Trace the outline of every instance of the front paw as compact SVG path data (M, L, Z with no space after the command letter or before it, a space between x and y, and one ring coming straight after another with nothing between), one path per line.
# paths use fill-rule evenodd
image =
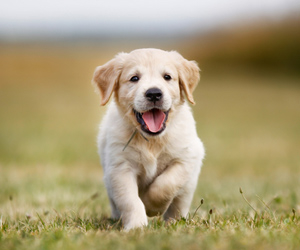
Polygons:
M137 204L135 208L130 211L122 213L122 219L124 227L124 230L127 231L132 230L130 229L140 228L148 225L147 214L146 216L145 208L142 202L139 203L141 204Z
M162 215L167 209L170 203L170 199L162 194L159 194L151 192L151 190L149 190L142 196L142 200L144 204L146 211L147 216L151 217L156 216Z
M145 214L145 217L143 217L135 216L135 218L131 218L127 223L124 223L124 229L125 231L129 231L133 229L140 228L144 226L147 226L148 224L147 217Z

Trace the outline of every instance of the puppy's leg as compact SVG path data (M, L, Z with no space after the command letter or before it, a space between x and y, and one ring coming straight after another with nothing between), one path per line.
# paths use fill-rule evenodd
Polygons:
M166 221L170 219L179 219L182 217L186 217L188 214L189 210L193 197L194 191L190 191L192 192L186 192L182 193L176 197L174 199L163 216Z
M120 219L121 216L120 213L117 208L113 200L109 197L109 199L111 210L111 218L114 219Z
M110 193L109 191L110 198L113 202L122 219L123 224L125 230L129 230L133 228L141 227L147 224L147 218L144 205L138 195L138 188L136 174L132 170L127 164L123 164L118 166L113 167L108 175ZM117 211L112 211L113 215Z
M180 163L175 163L170 166L160 175L159 175L149 187L147 191L143 196L142 199L145 205L148 216L154 216L160 214L164 214L174 198L178 195L178 193L186 184L189 179L190 174L187 167Z
M166 220L173 219L179 219L182 217L186 217L188 214L191 203L193 199L194 193L197 186L198 178L200 170L200 167L197 172L197 167L196 170L183 188L179 191L177 196L175 197L170 205L164 215L164 219Z

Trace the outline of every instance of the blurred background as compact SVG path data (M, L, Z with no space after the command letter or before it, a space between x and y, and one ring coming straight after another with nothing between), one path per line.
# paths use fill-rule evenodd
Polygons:
M39 1L35 0L20 1L12 0L0 2L0 185L2 192L0 201L5 202L10 195L20 196L21 189L29 195L38 189L41 195L31 199L36 199L36 206L41 207L48 199L50 190L57 191L57 187L81 187L93 192L101 188L101 170L96 148L96 137L98 124L105 110L90 83L95 68L109 60L118 52L128 52L136 48L151 47L178 51L187 59L197 61L201 69L201 81L195 92L196 105L193 109L197 123L198 132L206 147L207 155L196 196L195 207L200 197L204 197L213 204L219 202L228 203L238 196L238 186L246 186L248 192L261 193L269 199L275 196L286 197L287 202L282 202L282 207L299 207L300 137L300 2L296 0L257 0L245 1L231 0L227 1L215 0L209 1L187 0L183 1L159 0L102 1L92 0ZM61 203L67 201L65 195Z

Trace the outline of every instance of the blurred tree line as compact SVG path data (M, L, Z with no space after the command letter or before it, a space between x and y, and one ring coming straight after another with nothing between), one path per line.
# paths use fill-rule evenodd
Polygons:
M185 45L188 57L194 59L199 62L200 66L208 69L217 67L234 68L247 68L265 72L288 73L294 74L300 76L300 15L295 16L274 22L266 22L262 21L254 23L250 25L233 26L232 28L227 28L220 30L215 30L203 35L190 37L187 45Z

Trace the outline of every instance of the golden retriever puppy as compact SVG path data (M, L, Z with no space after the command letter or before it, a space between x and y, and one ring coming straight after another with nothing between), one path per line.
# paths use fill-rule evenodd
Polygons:
M192 94L199 80L199 68L195 62L186 60L178 53L174 51L169 52L157 49L140 49L127 53L121 53L104 65L96 68L92 81L101 95L101 105L105 105L114 94L101 124L98 139L99 152L104 172L104 179L108 194L113 218L121 218L125 229L127 230L148 225L147 216L163 215L165 220L187 216L196 186L204 155L204 147L196 132L195 123L191 110L185 98L194 105L194 100Z

